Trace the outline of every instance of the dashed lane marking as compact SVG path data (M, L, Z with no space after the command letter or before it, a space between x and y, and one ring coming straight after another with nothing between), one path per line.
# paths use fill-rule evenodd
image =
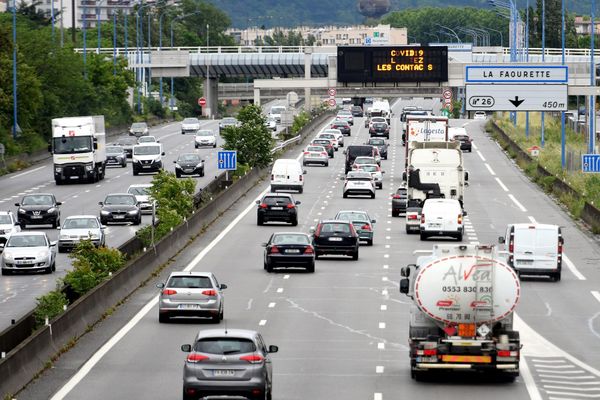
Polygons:
M259 325L260 326L265 326L267 322L267 320L260 320Z
M527 209L516 199L514 195L510 194L508 196L522 212L527 212Z
M274 308L276 304L275 302L272 302L268 304L268 308Z
M485 163L484 164L490 173L491 175L495 176L496 174L493 170L489 165L490 164Z
M501 180L497 177L495 179L497 182L505 192L508 192L509 190Z

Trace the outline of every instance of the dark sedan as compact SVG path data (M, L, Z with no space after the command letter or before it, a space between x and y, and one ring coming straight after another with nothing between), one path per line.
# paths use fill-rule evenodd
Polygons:
M304 233L292 232L279 232L272 235L267 243L262 243L265 248L264 257L264 269L269 272L272 272L274 268L281 267L299 267L303 268L308 272L314 272L315 264L315 253L312 245L310 236Z
M121 167L127 167L127 154L122 146L106 146L106 152L107 160L106 162L107 166L112 165L117 165Z
M354 117L363 117L364 114L363 109L361 106L354 106L351 108L351 112Z
M330 128L332 129L336 129L340 130L343 135L351 136L351 128L350 124L346 121L342 120L336 120L331 123Z
M109 222L130 222L134 225L141 225L142 218L140 206L135 196L128 193L119 193L117 194L111 194L107 195L104 201L98 203L101 207L100 214L100 220L102 225L105 225Z
M460 149L464 151L472 152L472 140L468 135L464 135L463 134L459 135L455 135L453 138L454 141L459 141L460 143Z
M383 122L375 122L370 126L369 131L370 136L382 136L388 139L390 134L390 129L388 124Z
M132 156L133 146L137 145L137 138L133 137L124 137L119 139L118 139L116 143L114 144L117 146L121 146L124 150L127 156L127 158L132 158Z
M204 174L204 161L198 154L194 153L185 153L178 156L177 160L173 161L175 165L175 173L177 178L179 178L183 175L198 175L203 178Z
M392 195L392 217L399 217L401 213L406 213L408 197L407 194L407 187L399 187L396 192L396 193Z
M388 158L388 145L384 139L382 138L374 138L374 137L369 139L366 143L366 145L370 145L377 148L379 151L380 155L382 159L387 160Z
M320 221L315 229L310 231L313 233L313 244L315 248L315 258L327 254L352 256L352 260L358 260L359 254L359 237L352 223L348 221L330 220L325 221Z
M256 201L257 206L257 225L262 225L266 222L273 221L290 222L293 226L297 226L298 222L298 218L297 205L301 204L300 200L296 202L291 194L275 193L265 194L262 199Z
M22 230L28 225L52 225L52 227L56 229L60 224L60 211L59 206L63 203L56 201L54 194L31 194L23 196L23 197L20 203L14 203L18 208L18 222Z

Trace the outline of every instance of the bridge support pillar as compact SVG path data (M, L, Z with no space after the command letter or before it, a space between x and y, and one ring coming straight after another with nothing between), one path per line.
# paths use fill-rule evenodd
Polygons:
M218 112L218 78L209 78L205 80L203 88L203 96L206 100L206 104L203 108L203 116L207 118L213 118Z
M312 47L307 47L303 50L305 51L304 56L304 63L305 79L311 79L312 59ZM312 108L311 93L311 88L304 88L304 99L305 97L304 109L308 112L310 112Z
M260 89L258 88L254 88L254 105L259 106L261 105L260 93Z

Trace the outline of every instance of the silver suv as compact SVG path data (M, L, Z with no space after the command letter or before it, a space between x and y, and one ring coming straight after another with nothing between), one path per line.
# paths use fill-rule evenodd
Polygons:
M177 316L187 317L191 316L211 318L213 322L218 323L223 319L224 311L224 297L222 291L228 287L224 284L219 284L214 274L207 272L172 272L166 282L157 284L158 288L162 289L159 298L159 323L169 322L170 318Z
M184 364L183 379L183 399L200 399L211 396L243 396L242 398L263 400L272 398L272 368L270 354L278 352L278 347L273 345L267 347L260 333L251 330L231 329L213 329L209 330L200 330L193 344L185 344L180 347L182 351L189 353Z

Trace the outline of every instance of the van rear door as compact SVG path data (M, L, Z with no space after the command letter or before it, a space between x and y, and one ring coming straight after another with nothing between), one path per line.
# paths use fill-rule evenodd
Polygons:
M523 268L530 269L550 270L558 268L558 246L559 236L556 227L541 227L532 225L521 227L515 227L514 234L514 266L517 270Z
M458 216L461 211L448 203L441 202L432 204L423 211L425 215L425 230L442 231L458 231Z

